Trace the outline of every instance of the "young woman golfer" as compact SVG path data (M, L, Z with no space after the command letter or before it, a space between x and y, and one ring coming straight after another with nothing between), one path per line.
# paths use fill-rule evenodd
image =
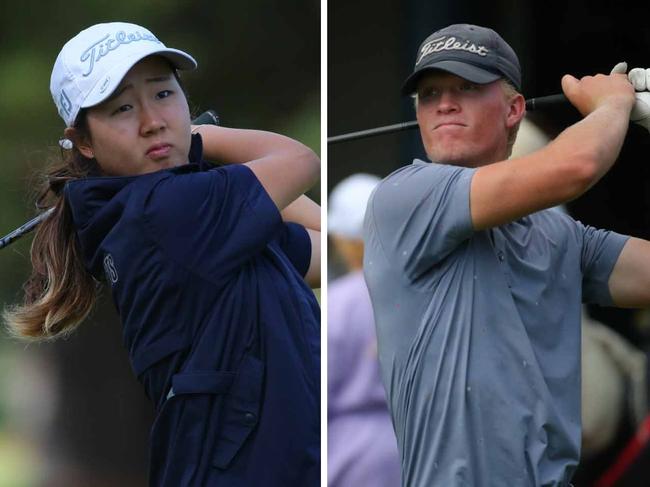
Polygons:
M190 125L190 109L176 70L195 69L196 61L183 51L166 48L149 30L136 25L118 22L94 25L65 43L53 67L50 92L67 127L63 135L74 144L62 163L49 172L39 203L56 210L38 229L32 247L33 272L25 286L25 303L5 311L5 318L13 332L27 338L48 339L68 333L87 316L95 301L97 280L107 283L121 318L124 342L134 371L158 411L151 435L151 486L319 486L319 307L308 285L319 285L319 207L303 195L319 178L320 161L312 151L292 139L265 132ZM202 160L202 149L206 158L227 164L216 169Z

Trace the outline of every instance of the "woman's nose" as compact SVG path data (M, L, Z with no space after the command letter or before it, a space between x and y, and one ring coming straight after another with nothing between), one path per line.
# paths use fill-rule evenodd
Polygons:
M154 108L144 103L141 108L140 117L140 126L142 135L147 135L158 132L160 130L165 127L164 117Z

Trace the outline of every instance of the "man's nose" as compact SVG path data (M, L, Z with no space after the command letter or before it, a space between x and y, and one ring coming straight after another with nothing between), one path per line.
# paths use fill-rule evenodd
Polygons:
M450 90L442 90L438 103L437 110L441 113L448 113L460 110L460 106L458 102L457 94Z

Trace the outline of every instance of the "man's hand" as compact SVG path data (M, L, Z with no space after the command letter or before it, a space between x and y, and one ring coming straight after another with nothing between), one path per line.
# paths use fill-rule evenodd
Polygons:
M562 79L562 88L569 101L578 109L583 116L587 116L601 106L608 105L629 111L634 103L634 90L623 73L626 68L625 63L619 63L612 71L610 75L598 74L594 76L586 76L578 80L570 75L565 75Z
M633 87L624 74L615 73L610 75L600 75L586 77L579 80L569 75L563 77L562 84L565 93L570 102L582 112L585 118L566 129L544 148L525 156L485 165L478 168L472 177L470 192L470 210L474 230L482 230L507 223L545 208L575 199L594 185L612 166L618 156L630 123L630 113L635 100Z
M634 68L628 73L628 78L634 87L636 101L630 116L630 120L642 126L650 132L650 90L650 69Z

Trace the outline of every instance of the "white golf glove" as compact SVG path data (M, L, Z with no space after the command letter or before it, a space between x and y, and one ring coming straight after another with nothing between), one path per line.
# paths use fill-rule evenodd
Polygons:
M650 132L650 69L638 68L633 68L628 74L628 78L634 87L636 92L635 94L636 100L635 104L630 115L630 120L640 125ZM616 65L612 70L611 74L621 73L625 74L627 70L627 63L621 62Z

